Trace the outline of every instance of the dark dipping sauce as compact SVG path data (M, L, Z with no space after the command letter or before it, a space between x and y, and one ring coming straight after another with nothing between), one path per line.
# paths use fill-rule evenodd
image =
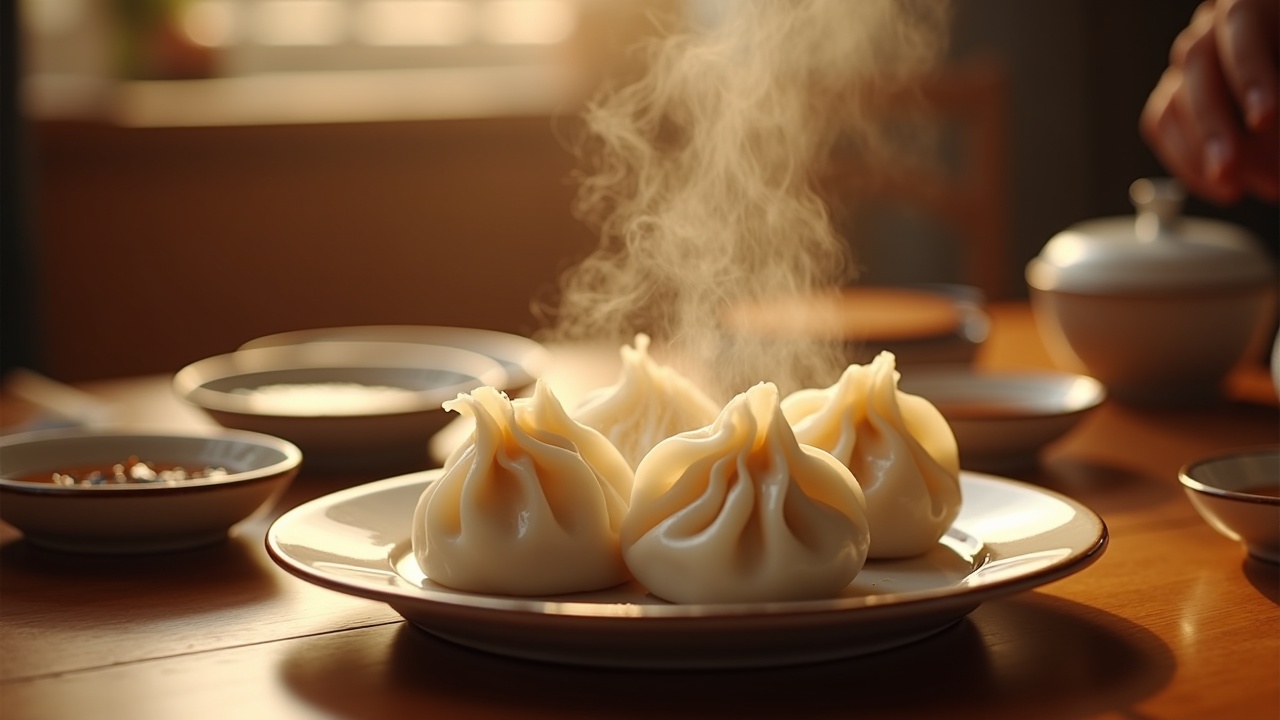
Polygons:
M229 474L225 468L217 467L187 468L181 465L142 461L136 456L130 456L127 460L109 465L95 464L71 467L31 474L17 479L24 482L52 484L62 486L145 485L171 485L186 481L219 477Z

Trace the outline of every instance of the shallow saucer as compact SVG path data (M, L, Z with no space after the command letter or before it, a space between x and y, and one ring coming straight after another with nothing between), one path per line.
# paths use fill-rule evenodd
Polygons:
M244 350L319 342L392 342L454 347L489 356L503 366L507 374L503 389L513 396L531 384L546 371L549 363L549 352L539 343L524 336L487 329L447 326L409 325L365 325L307 329L284 332L257 338L243 344L239 349Z
M486 355L453 347L410 343L351 342L333 341L262 347L206 358L185 367L173 377L176 395L203 410L222 426L276 435L296 443L306 455L309 470L340 471L404 471L428 467L427 441L450 420L441 404L483 385L503 386L508 380L502 365Z

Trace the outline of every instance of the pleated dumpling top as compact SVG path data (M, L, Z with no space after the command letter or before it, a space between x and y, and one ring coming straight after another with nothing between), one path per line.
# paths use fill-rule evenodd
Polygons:
M650 337L638 333L633 346L625 346L621 349L622 369L617 383L592 392L574 411L572 416L580 422L599 431L609 438L633 467L659 442L677 433L702 427L713 421L720 409L695 383L671 367L656 362L649 354Z
M778 390L764 382L730 400L710 426L664 439L647 454L637 469L631 506L620 533L624 557L634 577L654 595L678 603L735 603L818 599L836 596L853 580L865 562L869 539L862 494L848 469L824 451L798 444L780 411Z
M929 400L900 391L894 355L884 351L867 365L850 365L835 384L825 389L804 389L787 396L780 405L799 441L828 451L853 472L865 495L871 532L870 558L899 558L921 555L931 550L957 517L961 507L958 451L954 435L945 418Z
M620 551L618 534L628 506L634 472L614 446L598 432L572 420L545 384L539 382L532 397L512 401L493 387L482 387L445 404L445 408L473 418L475 426L472 436L450 456L439 479L429 485L420 498L414 515L412 541L415 558L430 580L455 589L481 593L527 596L579 592L611 587L629 579Z

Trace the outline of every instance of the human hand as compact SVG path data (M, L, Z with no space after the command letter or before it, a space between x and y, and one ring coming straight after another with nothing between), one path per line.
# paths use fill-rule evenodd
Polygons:
M1277 97L1280 80L1280 0L1207 0L1197 8L1188 26L1175 38L1170 55L1170 63L1149 97L1139 122L1140 132L1167 170L1197 195L1220 204L1234 203L1247 194L1271 201L1280 199L1280 130L1277 123Z

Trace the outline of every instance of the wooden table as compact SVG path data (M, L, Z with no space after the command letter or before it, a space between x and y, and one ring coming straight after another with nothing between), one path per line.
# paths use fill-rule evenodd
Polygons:
M1243 369L1230 381L1230 401L1199 410L1144 410L1108 403L1042 455L1040 467L1015 476L1075 496L1102 514L1111 531L1111 546L1098 562L1081 573L1034 591L984 604L958 625L925 641L863 658L790 668L726 672L639 672L561 667L491 656L449 644L409 626L387 606L309 585L278 568L265 554L263 538L272 516L245 525L225 544L196 551L152 556L104 558L52 553L27 546L12 528L0 527L0 717L10 720L45 718L524 718L958 717L1253 718L1280 718L1280 568L1246 559L1241 547L1215 533L1193 512L1175 478L1181 464L1232 447L1277 442L1280 423L1274 392L1261 364ZM994 306L994 329L977 362L987 368L1035 368L1049 365L1025 305ZM94 383L86 389L121 404L129 417L181 426L208 422L170 398L164 376ZM372 477L304 475L276 511Z

